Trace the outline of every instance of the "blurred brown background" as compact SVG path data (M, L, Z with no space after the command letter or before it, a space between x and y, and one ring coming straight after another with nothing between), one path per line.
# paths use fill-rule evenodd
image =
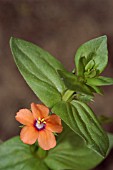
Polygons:
M28 107L28 109L31 102L39 102L37 98L30 89L27 85L17 69L12 57L9 46L9 40L11 36L21 38L32 42L37 44L47 50L62 62L68 70L72 70L74 66L74 55L76 50L80 45L86 41L99 36L106 34L108 37L109 63L107 68L104 73L104 75L113 77L113 58L112 60L113 54L113 0L46 0L9 0L0 0L0 137L3 141L8 139L18 134L20 129L18 127L18 123L16 122L14 117L16 112L21 108ZM113 116L113 87L109 86L104 88L105 92L105 97L101 96L96 96L95 103L92 104L92 108L94 109L97 114L102 114L109 115ZM113 170L113 150L106 160L100 165L95 170ZM113 132L113 124L106 127L111 132Z

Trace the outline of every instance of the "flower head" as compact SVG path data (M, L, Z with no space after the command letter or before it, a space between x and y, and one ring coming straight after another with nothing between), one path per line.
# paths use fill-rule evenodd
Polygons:
M49 109L45 106L41 104L37 104L33 103L31 105L31 111L27 109L22 109L17 112L16 117L15 117L17 121L18 121L22 124L25 125L22 129L20 133L20 137L23 142L27 144L32 144L36 142L37 139L38 141L38 143L41 148L45 150L48 150L56 146L56 140L54 135L53 132L60 133L62 132L62 128L61 121L60 117L54 114L49 115Z

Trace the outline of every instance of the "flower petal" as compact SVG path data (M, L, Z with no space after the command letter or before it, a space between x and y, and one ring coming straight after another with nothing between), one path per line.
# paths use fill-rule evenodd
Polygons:
M46 129L51 131L54 132L61 133L63 129L61 122L61 121L60 117L54 114L53 114L47 118L46 121Z
M51 131L45 130L43 130L39 132L38 141L40 147L45 150L48 150L56 146L56 141L55 137Z
M41 119L48 116L49 112L49 109L45 106L41 104L37 104L33 103L31 105L31 109L33 113L33 115L36 119L41 118Z
M18 111L16 117L15 115L16 120L22 124L27 125L28 125L28 126L33 124L34 122L34 118L32 113L30 113L32 112L27 109L21 109L20 111L19 109L19 113Z
M36 141L38 137L38 132L34 127L30 126L26 126L22 128L20 135L21 140L26 144L34 144Z

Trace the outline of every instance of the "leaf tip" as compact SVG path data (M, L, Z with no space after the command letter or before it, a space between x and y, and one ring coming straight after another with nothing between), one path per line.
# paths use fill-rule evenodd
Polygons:
M107 44L107 35L102 35L104 36L100 36L99 39L106 44Z
M12 35L10 38L10 42L14 41L12 40L15 39Z
M9 42L10 46L11 48L12 46L12 45L15 39L14 37L11 37Z

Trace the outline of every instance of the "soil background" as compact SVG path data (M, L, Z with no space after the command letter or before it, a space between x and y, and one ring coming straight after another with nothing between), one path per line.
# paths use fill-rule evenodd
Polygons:
M108 67L106 69L103 74L104 75L113 77L113 0L53 0L8 0L0 0L0 138L4 141L14 136L19 134L20 129L18 127L19 124L15 121L15 113L21 108L29 108L31 102L39 102L38 98L34 95L32 91L25 82L23 78L20 74L13 60L9 45L9 40L11 36L18 37L37 44L49 52L63 63L70 72L74 67L74 56L77 49L81 44L93 38L103 35L107 35L108 39L109 61ZM104 88L105 96L96 96L95 103L92 103L91 106L97 114L102 114L106 115L113 116L113 87L109 86ZM95 170L113 170L113 150L107 158L102 164L98 166ZM113 124L104 127L111 132L113 132Z

